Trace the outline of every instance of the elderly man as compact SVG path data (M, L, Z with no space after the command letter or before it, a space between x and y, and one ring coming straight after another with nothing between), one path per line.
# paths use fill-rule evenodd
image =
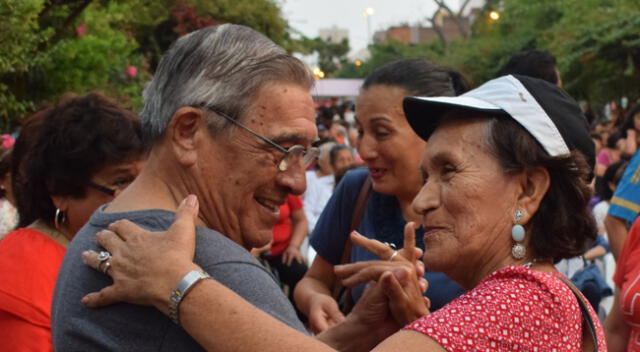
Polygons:
M279 207L290 194L301 194L305 189L305 169L317 158L318 150L309 147L317 134L312 100L309 93L313 80L305 66L262 35L246 27L228 24L200 30L179 39L162 60L152 82L144 92L145 104L141 117L152 148L146 167L134 182L113 202L98 209L70 244L60 271L52 308L52 326L53 344L57 351L164 351L201 350L201 346L179 326L179 304L191 285L208 274L247 301L294 329L305 331L294 310L272 276L250 254L248 249L263 246L271 240L271 230L279 217ZM202 271L189 273L179 282L168 307L169 317L152 307L121 303L100 309L91 309L80 303L83 296L113 283L107 275L112 263L108 252L101 252L94 263L103 273L82 264L81 254L88 249L99 251L93 235L118 220L126 219L148 230L159 231L167 229L174 220L178 203L189 194L196 195L199 208L197 215L195 262ZM418 274L409 263L408 281L395 282L395 292L377 285L351 320L319 337L320 341L342 348L370 346L400 326L390 315L387 298L423 303L416 315L413 308L417 304L405 304L414 319L427 311L420 292L427 286L417 284ZM136 253L152 252L152 245L144 245L144 241L130 241L141 245ZM403 299L407 285L412 283L413 299ZM393 258L392 249L385 247L382 257ZM160 235L147 232L145 239L156 236L152 244L157 244ZM163 249L151 254L163 260ZM360 339L352 338L357 331L367 334ZM244 344L229 336L232 344ZM120 269L114 261L113 271Z
M82 295L110 284L108 277L85 266L81 261L81 252L91 248L97 249L94 238L96 232L118 219L128 219L150 230L165 230L173 221L178 202L189 194L197 194L200 205L195 262L211 275L254 305L298 330L304 330L293 309L273 279L246 249L263 246L271 240L271 229L279 218L279 206L285 202L288 194L301 194L305 189L305 169L318 153L309 146L316 137L313 103L309 92L314 80L303 64L262 35L246 27L229 24L202 29L179 39L162 60L152 82L144 92L145 106L141 116L146 134L151 144L150 156L145 169L117 200L99 209L70 245L58 278L52 312L53 345L58 351L152 350L156 351L195 350L201 349L181 328L154 308L121 304L98 310L84 307L80 302Z

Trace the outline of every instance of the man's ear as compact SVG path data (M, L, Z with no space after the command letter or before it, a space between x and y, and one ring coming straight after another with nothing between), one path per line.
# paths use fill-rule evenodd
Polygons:
M166 131L169 143L171 144L171 149L180 163L186 166L190 166L196 163L197 159L197 150L196 145L201 134L201 129L203 125L206 127L206 121L201 109L190 107L182 107L177 110L172 117Z
M523 175L521 193L518 199L518 207L523 210L524 210L525 214L522 220L523 225L527 223L537 211L542 200L548 191L550 184L550 176L547 169L543 167L533 167L526 170Z

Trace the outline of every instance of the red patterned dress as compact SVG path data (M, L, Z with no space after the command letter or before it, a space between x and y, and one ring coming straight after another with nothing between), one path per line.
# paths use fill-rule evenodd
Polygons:
M521 266L510 266L497 271L479 283L475 288L434 313L425 316L409 324L405 328L426 334L448 351L581 351L582 333L582 315L577 301L571 290L555 275L534 270ZM587 303L597 331L599 351L606 351L604 333L596 315Z

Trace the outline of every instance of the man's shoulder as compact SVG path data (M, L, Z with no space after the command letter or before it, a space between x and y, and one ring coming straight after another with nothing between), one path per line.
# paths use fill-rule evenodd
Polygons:
M215 230L208 228L198 226L196 229L196 251L194 261L206 270L208 266L224 263L248 264L261 266L257 260L246 249L230 239L225 235Z

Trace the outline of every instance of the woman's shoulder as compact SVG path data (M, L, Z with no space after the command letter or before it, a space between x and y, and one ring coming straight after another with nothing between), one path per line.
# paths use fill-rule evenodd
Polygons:
M61 262L66 250L65 248L44 234L36 230L28 228L22 228L9 232L0 242L0 267L4 270L11 268L20 267L20 268L29 267L35 270L36 267L50 267L52 262Z
M498 291L502 294L518 293L520 298L527 299L533 298L535 300L540 299L539 294L543 294L554 299L561 297L567 297L571 298L573 294L569 287L555 274L531 269L521 265L515 265L506 267L495 272L481 282L478 286L478 290L483 291L487 290ZM527 291L533 295L522 295L523 290Z
M50 249L55 252L62 251L63 254L66 249L43 233L34 229L28 228L19 228L8 233L0 242L0 252L4 252L8 250L14 251L17 250L37 252L43 250Z
M358 184L362 185L365 179L369 176L369 172L367 168L361 167L362 168L358 168L347 171L344 176L340 184L344 183L352 185L353 184Z
M19 298L26 302L31 302L35 304L41 304L50 305L51 296L60 265L64 257L65 248L40 232L29 228L22 228L13 231L6 235L0 242L0 293L5 300L9 297ZM44 303L40 301L41 298L46 298ZM32 280L33 276L39 280Z
M442 344L446 341L451 346L461 346L470 341L476 346L482 346L494 350L499 350L490 345L496 338L503 339L510 352L515 345L529 349L534 347L537 342L532 339L542 331L549 332L542 337L548 344L563 343L574 344L580 342L579 325L579 309L576 304L571 302L573 294L558 278L553 279L552 274L536 272L522 266L515 266L502 269L488 276L473 289L439 310L407 326L410 329L420 331L433 337ZM458 332L451 335L451 331Z

